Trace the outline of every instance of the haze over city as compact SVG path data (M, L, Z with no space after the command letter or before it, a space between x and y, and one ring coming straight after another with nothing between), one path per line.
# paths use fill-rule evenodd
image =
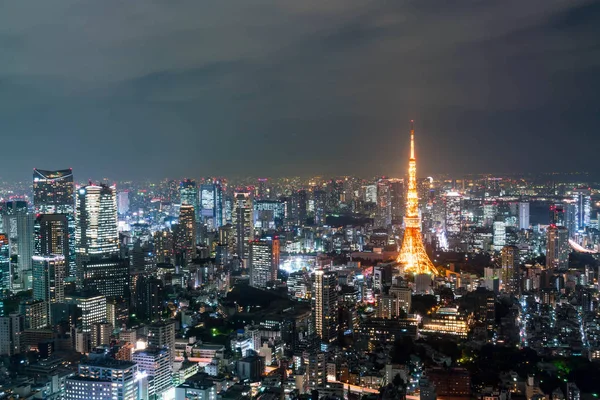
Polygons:
M399 155L406 153L407 120L416 119L423 173L595 171L600 140L598 103L600 54L598 48L600 6L594 1L405 1L399 2L331 1L276 2L271 0L218 2L184 1L177 4L154 2L86 2L61 0L52 2L4 2L0 16L0 45L3 57L0 66L0 130L7 163L0 176L8 181L25 180L32 167L71 166L86 178L136 179L212 175L282 176L287 175L403 175L405 164Z

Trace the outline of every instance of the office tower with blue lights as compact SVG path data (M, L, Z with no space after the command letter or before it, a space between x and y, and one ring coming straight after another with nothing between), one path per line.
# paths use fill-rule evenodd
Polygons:
M282 226L285 215L285 205L283 202L276 200L256 200L254 203L254 222L255 228L264 230L275 229Z
M530 206L529 202L520 201L518 206L519 218L519 229L521 230L525 230L529 229L530 221Z
M8 236L10 252L12 277L11 286L11 290L17 292L23 290L28 290L32 289L32 260L34 245L33 231L34 223L34 215L28 211L28 205L26 201L18 201L9 201L4 204L1 210L4 230Z
M572 195L576 212L576 221L577 230L582 231L590 225L591 215L591 190L588 188L577 188L572 191Z
M216 182L211 184L204 184L200 186L200 205L202 222L212 231L217 229L223 225L223 192L222 187L219 182Z
M276 280L280 261L280 246L278 237L268 237L250 242L249 247L249 257L250 285L259 288L266 288L268 283Z
M2 297L9 292L10 292L12 279L11 278L12 271L11 267L10 254L10 248L9 239L7 235L3 233L0 233L0 297Z
M200 220L199 194L197 185L195 181L190 179L186 179L181 181L179 190L181 205L189 205L194 207L196 221Z

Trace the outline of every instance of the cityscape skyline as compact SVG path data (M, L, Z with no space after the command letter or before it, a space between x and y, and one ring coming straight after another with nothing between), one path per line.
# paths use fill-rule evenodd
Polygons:
M26 1L10 4L0 18L0 39L7 61L1 65L0 126L6 148L17 149L4 155L11 168L3 171L1 178L16 182L29 167L71 166L83 177L116 176L131 179L237 174L242 169L251 176L288 175L393 175L405 170L399 154L405 154L404 122L414 118L421 136L422 173L451 172L596 171L595 149L599 147L597 100L599 55L594 46L599 27L592 22L600 12L598 3L585 1L480 2L475 6L468 0L445 6L434 2L370 4L358 1L282 5L266 0L257 4L234 1L205 10L201 4L190 3L178 6L119 4L114 11L121 17L105 22L108 8L68 1L40 6L33 17ZM46 23L58 15L72 15L62 24Z

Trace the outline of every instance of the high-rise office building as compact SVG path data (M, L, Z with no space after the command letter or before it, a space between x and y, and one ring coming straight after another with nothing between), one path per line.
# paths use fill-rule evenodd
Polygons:
M375 227L386 228L391 225L392 219L392 200L390 186L388 179L380 179L377 184L377 203L375 223Z
M10 245L8 236L4 233L0 233L0 293L3 294L11 290L12 277L12 273L10 255Z
M65 384L65 400L80 400L84 399L95 400L140 400L144 398L139 395L139 381L140 377L137 364L134 362L117 360L110 358L102 358L100 359L90 359L79 364L77 375L67 378Z
M68 316L75 319L71 321L72 325L82 329L83 332L91 332L92 325L95 323L103 322L107 320L107 307L106 296L88 293L83 293L79 294L65 296L65 303L70 304L75 307L77 311L72 315Z
M337 338L338 332L338 313L337 274L331 271L317 270L313 273L312 306L315 334L326 344L334 342Z
M518 246L504 246L501 251L501 279L500 284L503 291L507 293L515 293L518 291L519 277L519 269L520 259Z
M530 204L527 202L520 201L522 202L519 202L519 229L524 230L525 230L529 229L530 221Z
M109 298L121 297L129 300L130 292L130 285L129 260L120 258L116 255L111 257L104 257L100 258L94 257L89 260L82 262L78 269L78 277L82 287L86 290L99 293Z
M24 319L22 315L18 313L12 313L7 316L0 316L0 356L11 356L20 353L21 349L20 342L20 336L24 329Z
M4 230L9 239L12 275L11 290L15 291L28 290L32 289L32 260L34 243L33 236L34 215L28 211L28 205L26 201L7 201L1 209Z
M201 185L200 192L200 205L202 222L208 226L212 230L217 229L223 225L223 190L220 182L216 181L214 183Z
M267 283L276 280L280 259L279 238L263 238L265 239L255 240L250 243L249 252L250 285L256 287L263 288L267 287Z
M53 171L34 169L33 174L33 182L34 208L36 214L72 214L74 211L74 191L73 174L71 169Z
M405 199L404 195L405 191L403 179L389 179L390 184L391 208L392 220L400 222L404 214L405 206Z
M252 197L250 192L236 192L234 195L234 199L232 216L235 235L236 250L238 257L247 260L249 255L249 243L254 237L253 210L253 204Z
M275 200L259 200L254 202L254 225L257 229L270 230L282 226L285 215L285 205L283 202Z
M68 268L70 257L68 219L66 214L38 214L35 219L34 224L34 255L39 256L58 255L62 255Z
M149 392L150 398L160 399L166 391L173 387L172 374L172 368L169 356L169 352L163 349L145 349L147 350L133 352L132 361L137 363L139 371L146 374L149 378Z
M162 280L152 277L142 275L136 280L135 301L134 307L137 319L144 321L154 321L160 319L164 310L165 294Z
M117 254L119 250L118 219L117 215L116 188L103 185L88 185L77 190L76 201L76 232L75 236L77 257L84 259L96 256L107 256Z
M180 195L181 205L188 205L194 207L195 217L195 221L200 221L200 216L199 195L198 188L195 181L189 179L185 179L180 183L180 187L179 191Z
M316 190L313 192L314 214L314 221L315 225L320 226L324 225L326 216L327 200L326 192L322 190Z
M307 190L301 189L294 192L292 196L292 215L295 224L302 226L306 223L308 202Z
M68 257L65 253L69 276L75 276L76 271L75 242L75 231L76 227L75 216L75 206L73 174L71 169L59 170L53 171L34 169L33 176L33 181L34 209L36 214L60 214L65 216L67 221L67 237ZM65 254L53 252L52 254Z
M195 211L192 205L185 204L181 206L180 211L178 224L174 231L175 247L177 255L188 264L196 257L196 227Z
M24 318L24 329L43 329L50 323L48 311L49 312L48 304L42 300L32 300L19 303L19 312Z
M568 230L565 227L550 225L547 231L546 267L552 269L556 269L560 271L566 271L568 268L569 246L568 242L569 234Z
M590 225L591 217L591 190L588 188L577 188L572 191L572 195L574 200L574 204L576 209L576 218L577 222L576 225L578 230L582 230Z
M458 237L462 230L462 197L459 192L450 191L445 194L444 199L445 230L448 237Z
M125 190L123 191L119 191L117 194L117 208L118 214L123 215L128 213L129 211L130 204L129 195L129 191Z
M497 221L499 220L493 222L493 240L494 250L501 251L506 244L506 223L503 221Z
M47 314L51 320L52 317L51 312L51 303L62 303L65 299L64 284L66 276L66 261L63 255L47 255L45 256L33 256L32 260L33 264L33 296L34 300L43 300L46 304Z
M155 349L165 349L169 354L171 366L173 362L175 354L175 323L172 321L166 321L162 322L157 322L148 326L148 348Z

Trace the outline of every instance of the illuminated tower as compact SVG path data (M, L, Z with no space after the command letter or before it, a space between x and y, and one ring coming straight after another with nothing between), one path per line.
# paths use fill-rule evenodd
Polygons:
M414 138L414 124L411 120L411 152L409 164L409 173L406 204L406 214L404 219L405 229L401 250L397 260L401 265L405 273L424 274L438 274L436 269L426 253L422 240L421 231L421 221L419 215L419 200L417 191L416 164Z

